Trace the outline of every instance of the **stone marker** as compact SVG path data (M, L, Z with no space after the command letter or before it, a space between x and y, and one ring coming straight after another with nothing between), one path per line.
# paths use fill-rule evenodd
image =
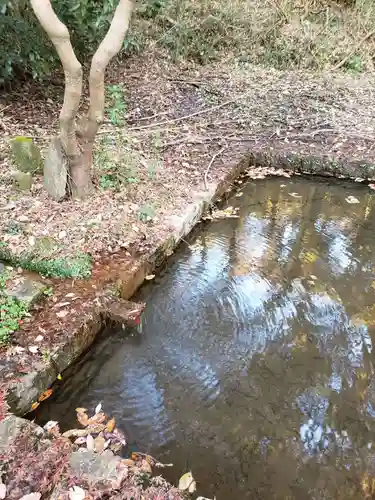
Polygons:
M39 148L36 146L31 138L21 136L12 139L11 144L12 152L14 161L18 170L22 172L27 173L33 174L38 172L42 172L43 168L43 162Z
M24 191L30 190L32 186L33 181L31 173L19 171L15 171L13 174L14 184L17 189Z
M67 160L63 152L59 138L55 137L51 142L44 163L44 187L51 197L58 201L62 200L65 196L66 192L68 167Z
M33 280L25 277L14 283L10 282L9 286L6 288L5 292L8 296L24 302L29 306L30 306L40 299L47 288L46 285L38 281Z

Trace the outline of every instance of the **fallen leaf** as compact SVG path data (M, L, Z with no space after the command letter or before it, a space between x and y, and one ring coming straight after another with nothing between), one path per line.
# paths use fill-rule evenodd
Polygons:
M116 424L115 419L116 418L113 418L109 420L106 425L106 431L112 433L114 429Z
M53 391L51 390L53 389L48 389L42 393L39 398L40 403L41 402L45 400L51 396Z
M122 463L127 466L129 467L133 467L135 464L134 460L128 459L122 459L121 462Z
M85 409L78 408L76 409L77 413L77 419L80 424L84 427L88 426L89 424L89 420L88 416L85 411L79 411Z
M347 196L349 197L345 198L345 201L350 204L357 204L361 202L355 197L353 196Z
M75 294L73 293L69 293L65 295L66 298L70 298L75 297Z
M373 190L375 190L375 184L369 184L368 187Z
M96 437L94 441L94 448L96 453L102 453L104 450L106 446L106 440L100 435Z
M99 424L103 423L106 419L105 413L101 412L97 414L87 420L87 423L88 425Z
M102 409L102 403L100 403L96 406L95 410L95 414L98 414Z
M40 342L42 341L44 337L42 335L38 335L35 340L36 342Z
M18 500L39 500L41 497L41 493L37 492L33 493L31 493L23 496Z
M188 490L189 493L193 493L196 489L196 483L191 472L187 472L182 476L181 477L179 481L178 489L182 491Z
M141 467L140 467L143 472L147 473L152 474L152 468L148 461L144 459L143 459L141 463Z
M48 421L44 426L43 428L48 431L49 430L58 425L58 422L56 421Z
M57 376L57 380L60 380L61 382L62 378L62 375L59 373Z
M95 446L95 442L94 439L91 434L88 434L86 440L87 449L90 451L94 451Z
M0 483L0 498L1 500L5 499L6 495L6 486L2 483Z
M73 442L78 445L86 444L86 437L85 437L81 436L83 437L79 437Z
M302 198L300 197L302 196L297 193L293 192L288 194L291 196L297 198Z
M67 310L64 310L57 312L56 315L58 318L64 318L68 315L68 311Z
M81 488L77 486L73 486L72 488L69 488L69 500L84 500L86 496L86 491Z
M71 304L70 302L63 302L59 303L54 306L55 308L59 308L64 307Z
M31 409L33 411L41 404L38 402L34 402L33 404L32 402Z
M28 349L32 354L34 354L38 353L39 347L40 346L29 346Z
M151 280L155 278L155 275L153 274L149 275L148 275L144 278L147 280Z

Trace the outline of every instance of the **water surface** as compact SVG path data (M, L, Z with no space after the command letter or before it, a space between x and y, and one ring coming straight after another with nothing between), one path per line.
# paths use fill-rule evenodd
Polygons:
M106 331L104 337L75 369L74 378L62 384L55 397L40 409L39 420L57 419L66 427L74 425L73 417L76 405L93 409L101 400L107 413L115 416L119 427L128 435L131 448L150 453L161 461L174 463L174 468L166 471L167 477L175 482L183 472L191 469L198 483L198 494L219 499L361 499L371 492L372 477L375 472L375 396L374 363L372 349L375 321L375 222L374 197L367 187L298 179L275 179L253 182L244 187L242 196L230 199L228 205L239 207L238 218L208 222L189 245L185 244L156 282L143 287L138 298L147 300L141 331L133 331L129 337L121 331ZM347 196L354 196L360 203L347 203Z

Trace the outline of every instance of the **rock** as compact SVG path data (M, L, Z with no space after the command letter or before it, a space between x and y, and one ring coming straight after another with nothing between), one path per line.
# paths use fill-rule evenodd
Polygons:
M14 185L16 188L22 191L26 191L31 190L32 185L33 181L31 173L19 171L17 171L13 173Z
M30 306L40 299L47 288L46 285L38 281L33 280L29 278L22 278L15 283L11 282L9 286L6 288L5 293L10 297L12 297L24 302L29 306Z
M82 449L81 451L73 452L70 458L70 465L74 474L90 482L99 482L116 480L117 476L117 466L121 458L116 456L110 457L96 454L95 452Z
M22 172L27 173L34 174L32 173L42 172L43 167L43 163L40 151L31 138L20 136L21 137L16 137L11 141L11 145L13 156L13 158L18 170Z
M14 185L15 189L22 191L27 191L31 190L33 182L33 179L31 173L19 171L15 171L12 175L14 180Z
M63 152L59 138L55 137L51 142L44 163L44 186L49 195L53 198L58 201L62 200L65 196L66 192L67 182L68 165L67 160Z
M35 424L27 420L17 417L13 415L10 415L0 422L0 455L6 452L6 450L10 447L17 437L26 430L30 431L30 434L36 437L40 437L46 434L45 433L42 428Z

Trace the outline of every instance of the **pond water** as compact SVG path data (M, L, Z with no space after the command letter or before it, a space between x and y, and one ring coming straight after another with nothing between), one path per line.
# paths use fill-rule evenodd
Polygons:
M375 328L375 198L369 189L350 184L295 178L251 182L243 188L243 196L230 199L228 205L239 208L238 217L205 223L189 245L185 244L157 280L143 287L137 298L148 300L140 331L106 331L104 336L74 369L74 377L63 382L52 399L41 405L38 418L41 423L49 419L59 420L65 428L74 426L74 407L83 406L91 410L101 401L107 413L116 417L117 424L128 436L131 449L149 453L165 463L172 462L175 466L162 472L175 483L183 472L191 469L197 481L199 494L216 499L327 499L370 498L375 474L375 389L373 347Z

